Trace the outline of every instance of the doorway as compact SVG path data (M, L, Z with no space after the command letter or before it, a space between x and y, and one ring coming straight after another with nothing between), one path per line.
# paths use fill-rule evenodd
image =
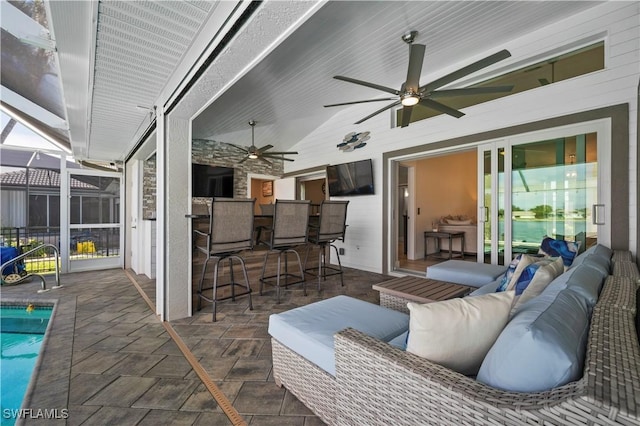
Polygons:
M67 208L69 218L68 239L70 247L69 265L68 272L73 272L120 267L123 266L122 248L125 235L121 232L122 225L123 207L120 201L123 187L121 173L103 172L88 170L68 170L67 177L69 192Z
M274 182L279 178L275 176L252 174L248 174L248 185L247 198L256 198L256 201L254 209L254 213L258 215L262 214L261 204L263 206L274 204L276 199L275 188Z
M321 172L323 173L304 176L296 178L297 184L297 194L296 199L303 200L309 200L311 205L311 214L319 214L320 203L328 198L327 193L326 172Z
M434 241L425 239L424 233L440 227L447 232L465 232L465 250L467 260L474 260L476 251L475 246L477 198L476 150L467 148L463 150L451 150L428 155L398 163L398 183L395 195L397 206L397 232L395 265L397 269L425 274L426 267L442 261L435 256L427 257L425 253L433 253L435 249ZM445 223L448 218L464 222L464 225ZM460 249L454 246L454 250ZM449 247L440 246L444 249Z

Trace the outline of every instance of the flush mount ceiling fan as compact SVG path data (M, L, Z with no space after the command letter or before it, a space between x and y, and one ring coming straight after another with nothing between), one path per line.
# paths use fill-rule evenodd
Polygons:
M291 155L298 154L298 152L283 152L267 151L274 147L270 144L259 148L255 147L254 134L254 130L256 123L253 119L247 123L251 126L252 132L251 146L249 148L233 144L228 144L239 150L246 154L244 158L237 163L242 163L249 159L258 159L271 165L272 163L265 158L273 158L288 161L294 161L293 159L285 158L284 155Z
M425 44L413 44L418 32L412 31L402 35L402 40L409 45L409 63L406 81L402 85L399 90L364 81L342 76L334 76L334 78L340 80L376 89L394 95L393 97L389 97L324 105L330 107L392 100L395 101L354 123L359 124L391 108L402 105L402 111L401 128L409 125L413 107L418 104L424 107L439 111L457 118L465 114L433 99L444 97L473 95L493 93L510 92L514 86L475 87L458 89L452 89L436 90L441 87L507 58L511 56L509 51L503 50L471 64L424 85L420 85L420 79L425 51Z

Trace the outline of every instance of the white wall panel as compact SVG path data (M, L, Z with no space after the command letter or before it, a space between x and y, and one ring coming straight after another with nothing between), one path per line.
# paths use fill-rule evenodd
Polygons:
M382 154L386 152L506 127L619 104L629 104L630 162L629 194L630 198L630 248L635 248L637 213L636 186L636 165L637 93L640 74L640 2L610 2L501 46L510 50L513 56L503 65L524 64L530 58L538 56L542 58L544 52L561 51L563 47L587 38L604 34L607 69L463 109L467 115L459 119L443 115L415 123L404 129L389 127L389 114L383 113L357 126L352 123L373 111L372 105L359 105L339 110L333 117L293 147L301 153L291 165L287 164L287 173L323 164L331 164L373 158L376 195L349 197L348 228L344 245L346 254L342 257L344 265L381 272L383 250L382 201ZM371 139L365 148L349 153L340 152L335 146L349 131L371 131ZM452 69L468 64L468 60L455 65ZM495 53L494 47L485 54Z

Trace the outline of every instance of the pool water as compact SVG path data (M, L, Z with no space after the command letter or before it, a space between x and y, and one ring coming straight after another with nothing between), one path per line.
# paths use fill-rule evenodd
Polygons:
M32 374L37 361L44 335L53 309L49 306L35 306L33 310L27 311L26 305L15 306L1 305L0 310L0 341L1 345L0 366L1 411L0 425L13 425L16 420L11 414L11 410L16 410L20 408Z

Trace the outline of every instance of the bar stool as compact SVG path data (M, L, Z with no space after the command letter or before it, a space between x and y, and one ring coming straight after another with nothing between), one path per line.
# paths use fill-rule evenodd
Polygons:
M340 274L341 284L344 287L343 274L338 248L332 243L337 240L344 241L346 226L346 218L348 201L332 201L326 200L321 203L320 208L319 220L317 225L311 224L308 239L309 242L305 256L305 272L312 275L316 275L314 268L306 268L309 253L313 244L319 248L318 265L317 271L318 281L318 291L321 291L321 279L333 275ZM326 247L333 247L338 261L338 268L326 263Z
M240 255L240 252L253 249L253 229L255 199L242 199L220 198L215 197L211 205L208 232L193 230L196 237L196 249L204 253L207 257L204 263L197 292L198 300L197 311L201 310L203 299L213 303L213 322L216 322L216 306L218 301L229 299L235 300L238 296L248 295L249 303L249 309L253 310L251 295L251 289L244 260ZM218 284L219 263L228 259L230 275L230 282L223 284ZM208 262L214 259L213 287L203 287ZM233 260L237 260L240 264L244 277L244 284L235 281ZM231 287L231 295L219 297L218 290L223 287ZM213 290L211 297L205 296L204 291ZM236 287L244 288L240 293L236 293Z
M276 200L273 217L272 226L266 229L269 237L258 242L268 248L264 261L260 281L260 294L262 295L264 283L273 284L267 281L275 278L277 301L280 304L280 289L290 285L302 283L303 291L306 296L305 279L304 272L299 254L293 248L307 243L310 200ZM278 256L276 275L265 276L269 255L275 252ZM288 253L293 253L297 260L300 271L300 275L291 274L288 270ZM284 272L281 272L281 264L284 256ZM285 280L284 285L279 284L282 276ZM299 280L291 283L288 278L294 278Z

